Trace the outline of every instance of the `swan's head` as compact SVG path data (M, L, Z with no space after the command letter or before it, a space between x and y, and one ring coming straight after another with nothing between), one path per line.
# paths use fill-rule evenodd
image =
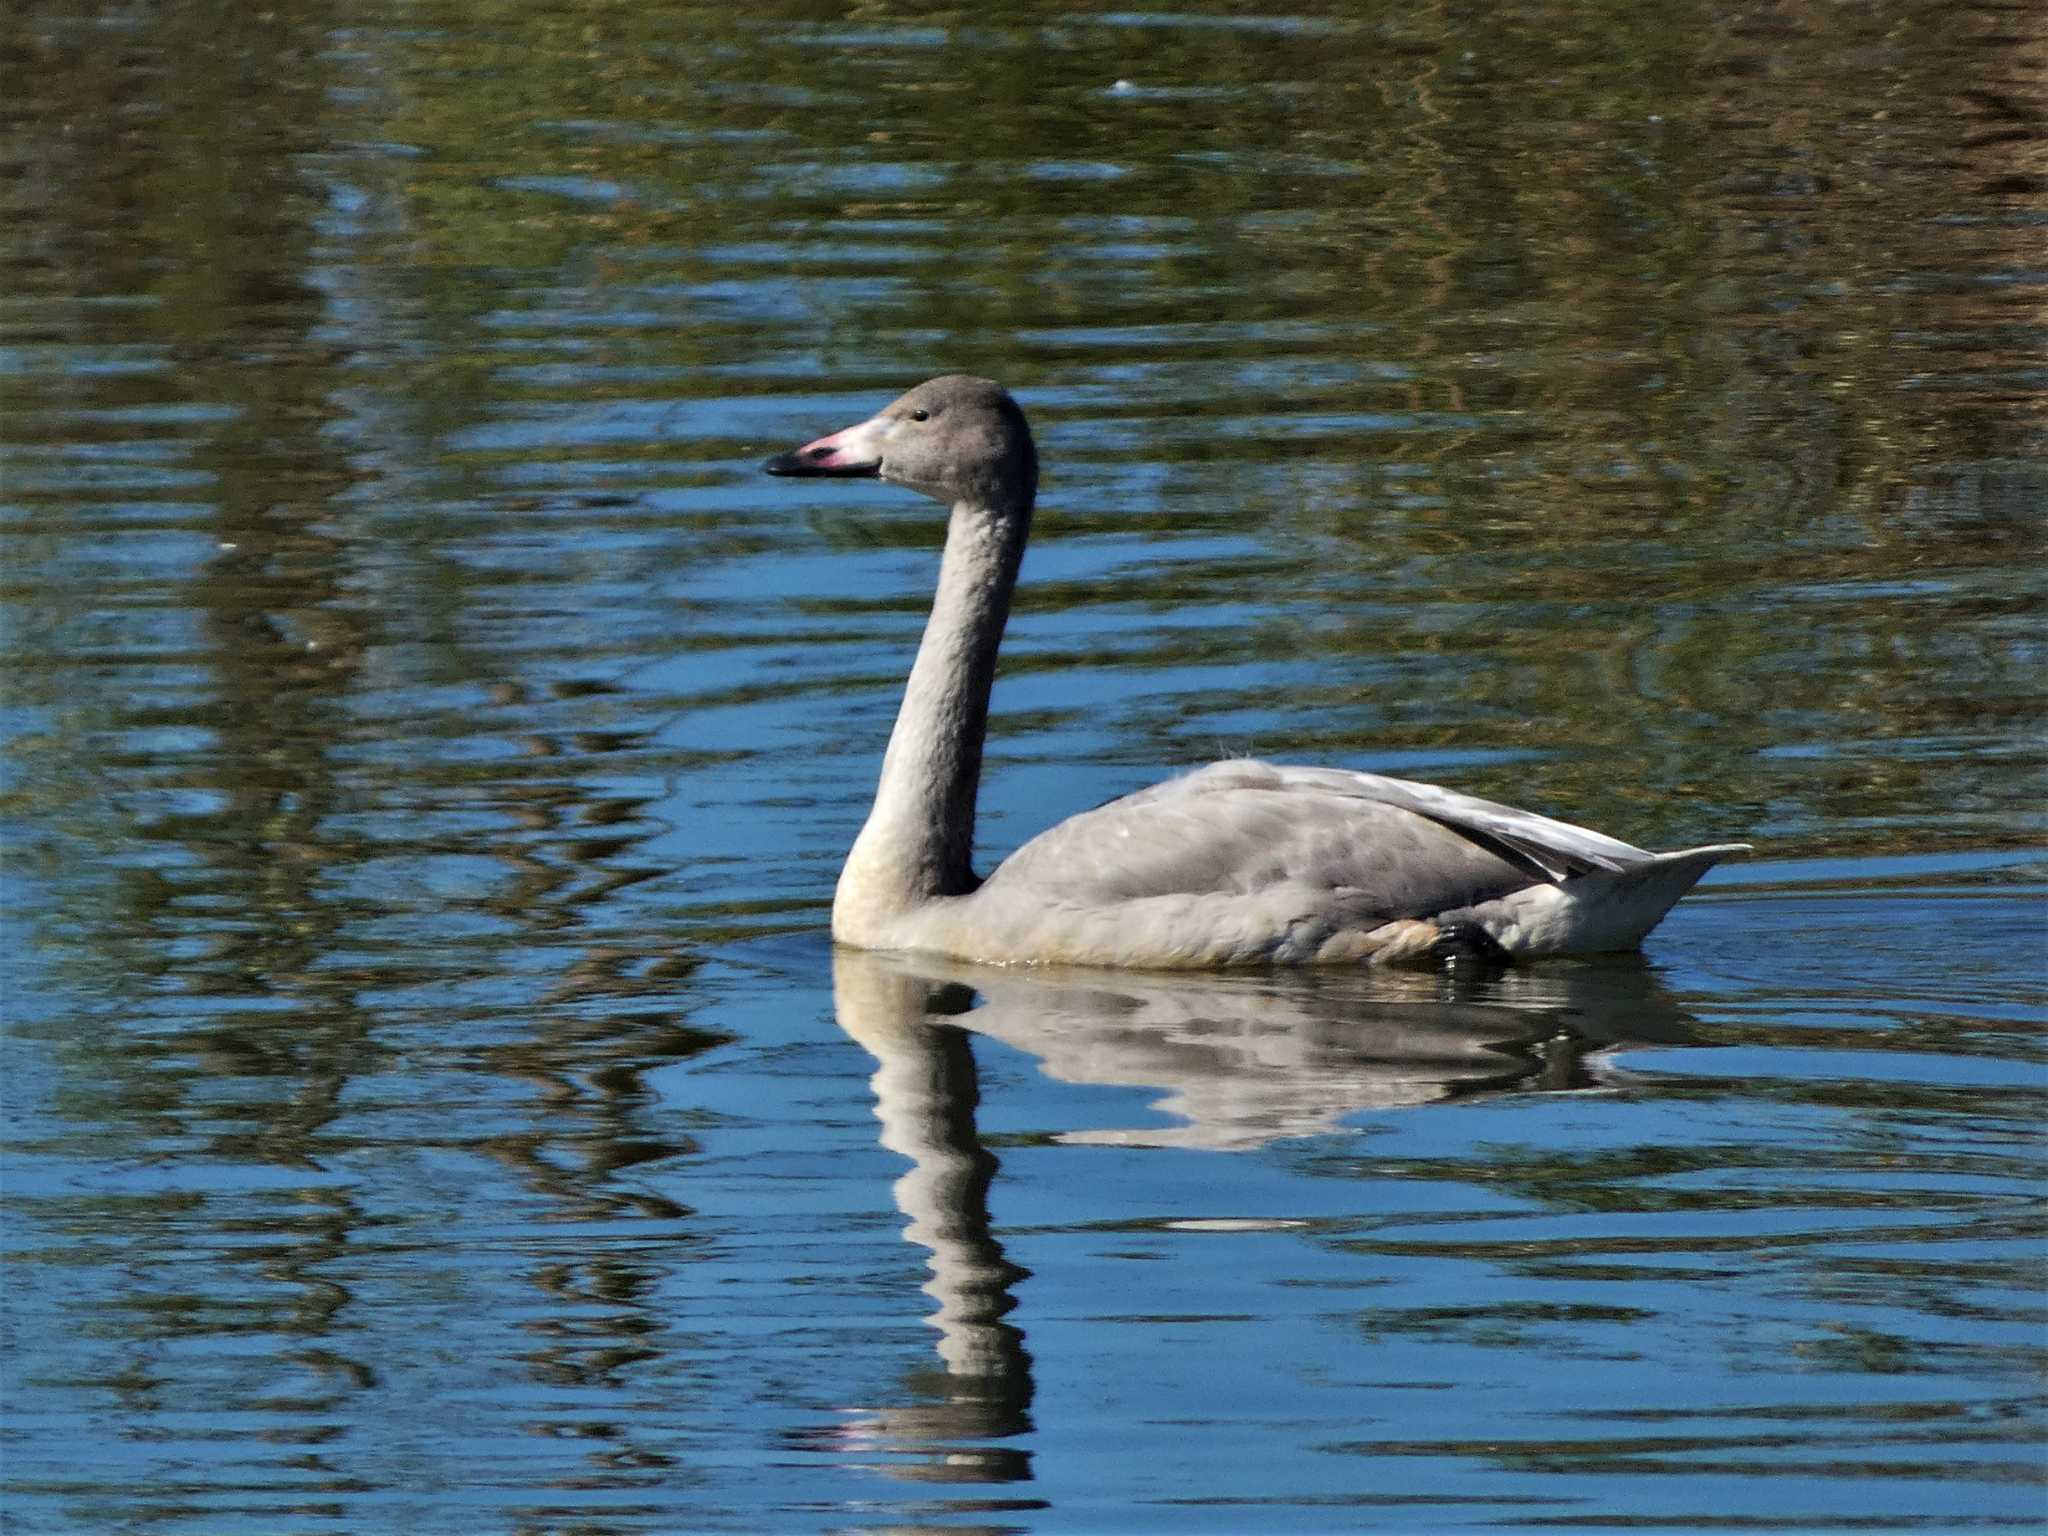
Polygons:
M920 384L865 421L769 459L763 466L768 474L790 476L876 477L903 485L944 502L1028 511L1035 496L1037 473L1035 446L1022 410L1005 389L990 380L966 375L945 375Z

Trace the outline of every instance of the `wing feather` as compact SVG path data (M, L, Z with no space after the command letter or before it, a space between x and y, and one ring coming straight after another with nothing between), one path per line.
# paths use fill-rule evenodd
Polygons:
M1094 905L1168 895L1255 894L1294 884L1331 892L1358 920L1431 913L1479 902L1536 883L1558 882L1593 869L1618 869L1650 857L1644 851L1594 832L1456 792L1367 773L1233 759L1115 800L1060 824L1021 847L990 876L984 890L1031 889L1049 900Z

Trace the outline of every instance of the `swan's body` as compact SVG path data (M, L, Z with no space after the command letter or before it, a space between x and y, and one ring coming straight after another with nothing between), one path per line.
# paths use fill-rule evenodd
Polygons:
M874 805L838 880L832 923L835 940L861 948L931 952L980 961L1176 968L1413 960L1464 942L1522 957L1632 949L1706 870L1742 844L1656 855L1586 829L1424 784L1347 771L1238 761L1218 763L1071 818L1028 842L982 881L970 869L976 795L996 655L1028 533L1036 488L1036 453L1021 410L994 382L954 374L921 384L869 420L768 461L771 474L883 477L952 504L935 602L886 754Z

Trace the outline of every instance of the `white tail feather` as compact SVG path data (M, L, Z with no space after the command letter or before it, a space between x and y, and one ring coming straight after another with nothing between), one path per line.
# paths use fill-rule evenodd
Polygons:
M1615 870L1595 870L1554 885L1533 886L1439 919L1460 918L1476 922L1512 955L1521 958L1635 949L1677 901L1721 859L1750 851L1747 844L1721 844L1655 855Z

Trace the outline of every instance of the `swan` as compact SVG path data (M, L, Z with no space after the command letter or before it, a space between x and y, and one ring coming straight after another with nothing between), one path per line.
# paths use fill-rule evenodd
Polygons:
M841 869L832 909L833 939L856 949L920 952L985 963L1188 969L1252 965L1433 963L1475 957L1494 962L1634 948L1708 868L1747 845L1723 844L1655 854L1587 829L1434 786L1356 771L1223 760L1076 815L1029 840L983 879L970 867L976 805L992 680L1035 504L1038 455L1023 411L1001 385L957 373L923 382L868 419L765 461L769 475L879 478L934 498L952 509L932 608L889 740L871 810Z

